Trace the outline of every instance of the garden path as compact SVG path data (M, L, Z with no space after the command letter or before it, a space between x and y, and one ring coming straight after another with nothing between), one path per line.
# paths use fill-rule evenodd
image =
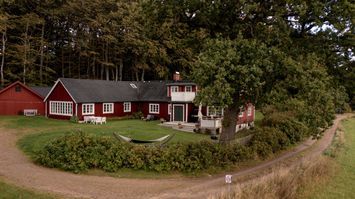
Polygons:
M66 197L95 198L198 198L206 198L212 194L218 193L227 187L224 182L224 175L222 174L215 176L199 178L155 179L134 179L118 178L98 176L80 175L42 167L34 164L16 147L16 143L19 138L16 131L3 128L0 127L0 177L11 183L27 188L45 192L54 193ZM310 152L303 158L310 157L321 154L329 145L340 121L349 115L339 115L335 120L333 126L326 131L323 138L317 142L313 140L308 140L291 150L272 160L264 162L256 166L231 174L235 177L241 178L281 164L285 160L295 156L308 148Z

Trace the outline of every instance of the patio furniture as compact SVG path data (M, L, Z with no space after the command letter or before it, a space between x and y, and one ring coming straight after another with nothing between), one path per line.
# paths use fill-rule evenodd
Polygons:
M93 116L84 116L84 123L92 123L92 122L95 117Z
M24 109L24 111L23 111L25 116L33 116L37 115L37 109Z
M93 121L91 121L95 124L101 124L105 123L106 125L106 117L94 117Z

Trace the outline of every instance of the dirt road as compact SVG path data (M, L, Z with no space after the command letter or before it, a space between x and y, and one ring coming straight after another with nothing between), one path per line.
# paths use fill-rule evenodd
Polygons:
M174 179L129 179L108 177L96 176L80 175L42 167L34 164L16 147L16 142L19 138L14 131L8 129L0 128L0 176L6 180L19 186L45 192L55 193L67 197L94 198L197 198L205 198L211 194L217 193L226 186L224 182L224 175L215 176L195 179L188 178ZM316 142L312 140L308 140L293 149L293 150L288 152L273 160L265 162L254 167L234 173L232 177L238 177L245 176L276 165L287 159L296 155L308 148ZM307 156L312 156L321 154L323 150L327 148L331 142L335 131L338 126L340 120L347 116L337 116L333 126L326 131L323 138L317 142L310 150Z

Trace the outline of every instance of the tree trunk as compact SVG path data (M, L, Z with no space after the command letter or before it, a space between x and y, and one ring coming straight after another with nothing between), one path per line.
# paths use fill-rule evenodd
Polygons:
M64 78L65 77L64 74L64 47L63 47L61 52L61 56L62 68L62 77Z
M96 56L95 54L93 58L93 62L92 65L93 63L92 68L92 73L95 80L96 78L96 69L95 71L96 67L96 62L95 64L96 60Z
M139 81L139 76L138 71L135 72L136 80L137 81Z
M145 69L142 69L141 81L144 81L145 71Z
M109 77L109 68L107 65L105 68L106 75L106 79L108 82L110 78Z
M23 68L23 83L26 84L26 72L27 56L27 50L28 36L29 22L26 23L25 37L24 52Z
M118 81L118 67L119 66L115 65L115 81Z
M6 27L5 29L2 33L2 58L0 70L1 80L1 86L4 87L4 69L5 57L6 41L7 40L6 35Z
M121 59L119 59L119 77L120 79L118 80L122 81L123 79L123 60Z
M45 26L43 22L42 27L41 38L40 57L40 83L42 86L43 82L43 68L44 52L44 28Z
M223 129L222 127L222 132L220 136L220 143L223 144L228 144L234 139L235 135L237 121L240 109L240 107L238 104L234 104L224 109L224 115L222 123Z

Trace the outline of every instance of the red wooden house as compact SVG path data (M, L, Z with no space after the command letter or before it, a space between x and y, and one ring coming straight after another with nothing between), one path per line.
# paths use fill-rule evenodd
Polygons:
M0 91L0 115L16 115L23 114L24 110L35 110L38 115L45 115L45 108L43 100L47 94L50 88L44 87L29 87L25 85L18 81L10 85Z
M198 89L196 84L188 81L183 81L175 77L173 81L155 81L141 82L119 81L91 80L63 78L58 79L44 100L45 104L45 115L51 118L62 119L68 119L73 116L77 116L79 120L83 120L84 116L122 117L126 115L130 115L136 112L141 111L145 117L151 115L157 118L162 118L167 121L178 122L197 122L199 108L194 105L193 101L196 95ZM250 104L245 107L245 111L241 113L238 119L238 129L254 122L254 107ZM206 117L219 117L223 116L223 109L212 107L202 107L202 114Z

